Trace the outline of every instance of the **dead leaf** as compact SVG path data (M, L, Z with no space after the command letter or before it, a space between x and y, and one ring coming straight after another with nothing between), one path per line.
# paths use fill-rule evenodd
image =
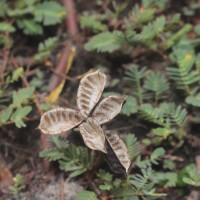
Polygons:
M1 154L0 155L0 184L2 188L6 186L12 185L11 184L13 176L9 168L8 169L8 165Z
M54 89L53 89L47 97L48 98L46 98L49 103L55 103L58 99L61 93L65 83L65 80L62 80L60 84Z
M91 73L90 73L83 77L80 83L77 94L77 105L81 115L87 118L89 114L94 107L98 102L104 89L106 81L106 76L98 70L98 71Z
M123 168L124 168L126 173L128 173L129 168L131 164L131 160L129 155L128 150L124 142L123 141L115 131L106 131L105 135L108 142L109 143L107 151L107 160L109 165L113 171L118 173L122 173L124 172Z
M73 128L82 122L83 118L84 117L80 116L79 112L71 109L66 108L58 108L45 112L42 116L40 122L39 129L41 129L42 133L49 134L59 134L62 132L67 131Z
M93 118L97 120L99 124L103 124L113 119L120 111L122 107L123 103L127 97L121 97L113 96L109 96L100 102L94 111L93 116Z
M106 153L105 139L105 135L103 131L103 130L95 119L89 118L88 118L86 122L82 123L79 127L81 135L82 135L84 142L89 148L95 150L99 150L105 153Z

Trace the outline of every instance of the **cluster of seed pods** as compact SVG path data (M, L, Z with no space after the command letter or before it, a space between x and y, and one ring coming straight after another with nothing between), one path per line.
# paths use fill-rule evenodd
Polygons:
M106 154L107 161L111 169L112 170L117 173L128 173L130 166L131 162L127 147L116 131L109 130L104 132L101 125L110 121L119 113L126 98L127 97L110 96L105 98L98 104L104 89L106 82L106 75L98 71L86 74L81 80L79 86L77 94L77 111L69 108L56 108L45 112L41 118L39 127L43 134L59 134L68 131L74 127L78 126L84 142L87 147L94 150L98 150Z

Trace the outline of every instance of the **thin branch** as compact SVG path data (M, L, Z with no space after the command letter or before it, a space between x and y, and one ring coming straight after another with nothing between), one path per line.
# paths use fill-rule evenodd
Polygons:
M61 56L59 63L57 65L55 70L52 70L56 73L54 74L53 74L49 82L49 86L48 87L49 91L51 91L57 87L61 82L64 79L57 75L59 74L63 74L63 75L67 74L69 70L71 67L72 61L69 68L68 64L70 60L70 57L73 57L74 59L75 47L72 46L71 42L68 42ZM65 76L64 76L65 78L67 77Z
M75 8L74 1L70 0L62 0L63 4L64 5L67 12L67 16L66 21L67 32L70 37L73 37L77 35L78 33L78 29L76 16L76 12Z
M98 188L93 181L89 180L88 185L89 183L90 188L96 193L99 198L100 198L102 194L101 193L101 192Z

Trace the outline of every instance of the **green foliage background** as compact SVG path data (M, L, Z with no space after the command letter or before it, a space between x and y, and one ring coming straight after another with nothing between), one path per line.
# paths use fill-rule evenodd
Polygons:
M50 142L52 147L40 153L40 157L46 158L50 161L57 162L60 169L66 172L67 176L79 180L84 179L89 175L102 196L118 199L155 199L164 198L170 188L182 195L186 195L184 188L199 188L200 178L200 173L195 163L195 154L191 154L189 159L184 154L188 151L192 152L200 146L199 132L200 114L200 56L199 52L200 40L200 28L193 19L198 15L200 6L196 1L185 2L174 9L173 1L167 0L156 1L152 0L143 0L138 4L127 1L122 3L112 0L105 11L103 1L95 1L96 10L86 10L78 14L78 21L80 25L84 51L89 55L100 57L104 62L95 63L93 67L100 68L109 77L104 96L113 93L119 93L128 96L118 120L126 129L120 132L127 146L132 162L130 174L124 178L116 176L103 165L96 167L96 162L104 157L98 153L91 151L84 146L71 143L59 136L52 137ZM20 45L16 42L17 35L33 40L37 38L37 44L32 47L34 52L31 56L31 65L22 62L17 68L12 62L8 62L4 71L1 63L0 106L0 120L1 130L9 131L11 124L13 129L26 127L29 121L39 120L40 116L36 109L34 95L38 95L40 105L43 110L47 110L51 107L41 99L47 92L47 85L50 72L47 67L44 71L39 66L45 66L48 61L55 62L51 59L60 42L64 39L69 39L63 32L60 36L54 29L53 34L49 34L45 31L61 27L63 20L67 15L63 6L57 1L28 0L9 2L2 0L0 4L0 46L4 53L8 48L15 58L16 45ZM86 183L85 189L79 193L76 200L85 199L95 200L99 198L98 194ZM19 175L15 185L10 189L15 196L20 192L23 178ZM40 70L27 77L27 72L30 67L33 71L38 66ZM28 78L28 86L23 84L23 78ZM81 55L77 55L76 60L81 59ZM81 71L76 68L71 67L75 71ZM115 122L116 129L120 129ZM84 73L88 70L86 65ZM75 130L73 134L79 134ZM124 61L123 57L128 58ZM180 157L183 161L179 162ZM105 63L109 63L108 67Z

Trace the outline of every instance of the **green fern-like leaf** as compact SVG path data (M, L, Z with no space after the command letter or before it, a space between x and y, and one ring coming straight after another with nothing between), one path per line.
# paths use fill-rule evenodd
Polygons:
M185 121L187 116L187 111L179 105L180 106L177 106L173 103L162 103L159 108L153 108L151 104L144 104L140 106L140 115L145 119L151 122L155 123L164 127L168 129L173 126L176 125L180 127L182 127L185 125Z
M159 158L165 154L165 150L162 148L158 148L156 149L151 153L150 160L153 164L158 164L157 161Z
M139 142L138 142L136 137L134 136L136 135L129 133L131 134L127 134L125 137L125 142L127 146L131 159L134 160L141 152L141 146Z
M172 47L177 43L182 40L181 39L181 38L186 35L190 30L191 32L191 30L193 26L190 24L185 24L181 29L174 34L170 35L172 36L166 40L164 45L165 49L168 49Z
M56 148L52 148L47 150L46 150L40 153L40 157L42 158L46 158L50 161L54 161L59 160L64 157L64 152L63 152Z
M27 103L28 100L31 99L35 89L34 87L30 87L28 88L23 88L17 91L18 92L14 91L13 94L13 106L17 107L23 105L21 104Z
M140 200L136 193L133 189L133 188L129 186L130 187L125 186L127 187L120 187L113 190L112 189L112 194L114 197L114 199L119 200Z
M22 20L17 20L17 23L18 27L22 29L24 34L29 35L39 35L43 34L43 29L41 25L33 20L34 19L20 19Z
M10 81L10 82L14 82L18 80L24 73L24 69L21 67L17 68L19 69L14 70L13 75L12 73L12 77Z
M166 127L170 127L170 125L169 121L165 120L164 116L163 115L163 111L161 109L157 108L153 108L151 104L143 104L140 106L139 113L142 118L159 125L162 126Z
M131 12L129 17L131 21L133 21L135 26L139 25L144 24L152 20L154 16L155 12L155 9L153 8L147 7L149 8L147 8L143 11L142 12L138 4L136 4L133 9L132 12Z
M35 20L39 22L43 22L45 26L46 25L54 25L61 22L63 17L66 15L65 9L58 3L53 1L45 1L41 3L40 3L35 6L34 14L35 16Z
M145 169L152 166L152 164L156 165L158 164L158 160L164 155L165 151L163 148L158 148L154 150L151 155L150 159L141 160L141 156L138 156L135 163L139 168Z
M62 137L58 135L55 135L51 137L51 140L52 142L55 146L56 147L61 150L65 150L68 146L69 145L68 141L63 138Z
M133 94L137 99L140 105L141 104L142 104L144 97L144 91L142 87L142 82L141 82L143 77L144 77L147 71L146 67L141 68L141 70L139 70L137 66L133 64L129 66L131 67L130 68L125 74L125 80L129 82L130 84L131 82L131 87L133 91Z
M142 5L146 8L154 6L152 7L158 7L162 9L164 9L169 2L167 1L169 0L163 0L159 1L153 0L142 0Z
M152 129L150 133L154 138L154 143L158 144L162 141L167 139L170 135L175 133L176 131L176 129L170 128L159 128L161 127L153 129Z
M160 16L162 17L158 17L155 21L149 23L148 25L144 26L140 35L140 37L142 41L151 40L155 37L162 31L163 31L165 24L166 18L164 16Z
M58 135L55 135L51 137L51 142L53 146L53 147L44 151L40 153L40 157L45 158L46 158L50 161L54 161L64 159L65 157L65 152L68 147L69 146L68 141L65 140L65 139Z
M182 90L188 94L190 95L194 93L193 89L191 86L191 85L196 83L199 82L200 78L199 77L198 71L193 69L193 66L195 59L194 55L190 52L184 50L178 49L174 51L174 54L176 61L177 59L178 68L173 67L167 68L168 76L169 74L170 79L174 80L174 81L176 85L177 89Z
M34 60L39 61L45 59L51 52L55 46L57 41L57 38L56 37L52 37L45 40L45 41L40 43L38 48L38 52L33 58Z
M157 182L157 183L162 185L166 188L171 187L175 187L177 184L178 178L177 173L173 172L155 172L155 176L153 177L155 182Z
M110 32L104 32L99 34L98 34L93 37L85 44L84 48L88 51L98 50L96 51L98 52L112 52L120 48L121 45L117 42L117 39L116 39L114 34Z
M8 108L0 112L0 124L3 124L8 121L13 111L13 108L12 107L8 107Z
M166 96L163 95L168 91L169 87L169 83L168 82L160 72L151 72L151 73L147 78L145 81L144 86L145 89L152 92L156 102L160 99Z
M196 186L200 186L200 173L199 171L194 164L190 164L192 165L189 165L185 168L186 172L185 176L183 178L183 182L184 182L190 185Z
M164 114L164 115L169 121L172 127L172 125L179 125L177 126L182 127L184 126L187 115L187 110L183 108L179 105L180 106L177 106L173 103L164 103L160 105L160 109L163 110Z
M5 22L0 22L0 31L3 32L11 32L9 33L15 32L16 29L15 28L12 24Z
M84 190L80 191L76 198L76 200L98 200L98 199L95 193L90 191L89 191Z
M122 180L120 179L114 179L113 181L113 175L108 172L104 171L105 170L100 169L97 174L98 180L99 181L101 182L101 185L99 185L99 189L103 190L104 191L108 191L121 187Z
M125 115L130 116L132 114L137 113L138 109L138 106L136 98L132 96L128 96L128 98L127 98L125 103L122 108L121 113L123 113Z
M146 187L148 187L148 185L153 176L154 172L151 167L146 167L148 168L143 168L141 169L142 173L143 174L138 174L130 175L130 183L134 186L139 190L144 189Z
M94 158L94 153L92 150L91 154L88 149L83 147L71 146L69 146L71 147L66 149L64 158L61 160L59 160L60 168L62 170L67 171L65 172L70 172L70 176L68 177L74 177L79 175L91 169L93 164Z
M80 17L80 21L81 25L87 28L89 28L96 32L108 31L107 30L107 26L101 23L101 21L99 20L97 15L84 15Z
M65 139L58 135L55 135L51 137L51 142L53 146L53 147L40 153L40 157L45 158L46 158L50 161L54 161L64 159L65 157L65 152L69 145L67 141Z
M193 95L188 96L185 100L186 103L195 107L200 107L200 93L197 94L193 96Z
M129 179L130 184L134 186L135 187L137 192L139 191L143 194L143 198L145 197L152 199L164 196L167 194L159 193L155 193L155 188L154 190L155 185L154 178L155 173L150 166L149 167L141 168L141 170L142 174L138 174L130 175L130 181Z
M32 108L31 106L25 106L23 107L19 107L14 111L16 112L13 112L10 119L11 119L11 121L15 122L15 124L18 128L25 127L26 127L26 125L23 121L24 118L31 112Z

